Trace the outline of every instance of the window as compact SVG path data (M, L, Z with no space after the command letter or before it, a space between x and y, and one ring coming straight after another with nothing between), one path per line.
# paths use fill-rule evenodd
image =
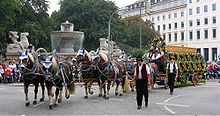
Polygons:
M197 14L201 13L200 12L200 7L197 7L196 10Z
M184 15L184 11L181 12L181 17L185 16Z
M165 20L165 15L163 15L163 20Z
M160 25L158 25L158 31L160 31Z
M163 24L163 30L166 30L166 26L167 25Z
M204 12L208 12L208 5L205 5L204 8Z
M208 18L205 18L204 20L204 24L207 25L208 23Z
M194 39L193 38L193 32L191 31L189 32L190 40Z
M189 3L192 3L192 0L189 0Z
M154 22L154 17L152 17L152 22Z
M158 16L157 19L157 21L160 21L160 16Z
M191 19L189 22L189 26L192 27L193 25L193 21Z
M177 18L177 13L174 13L174 18Z
M171 19L171 14L170 15L169 13L168 18Z
M204 48L204 58L206 62L209 60L209 48Z
M181 28L184 28L184 22L181 22Z
M169 33L169 42L171 42L171 33Z
M211 19L213 19L213 24L216 24L216 17L215 16Z
M216 29L212 29L213 37L214 38L216 38Z
M163 34L163 39L166 40L166 34Z
M174 33L174 41L177 42L177 33Z
M214 4L212 4L212 11L216 11L216 3Z
M204 31L204 38L207 39L208 39L208 30L206 28Z
M189 9L189 15L192 15L192 11L193 13L192 9Z
M177 23L174 23L174 28L177 29Z
M184 41L184 32L181 32L181 40Z
M200 30L197 30L197 39L200 39Z
M195 20L197 21L197 26L201 25L200 24L200 19Z
M217 48L212 48L212 60L217 60Z
M169 29L171 29L171 24L169 24Z

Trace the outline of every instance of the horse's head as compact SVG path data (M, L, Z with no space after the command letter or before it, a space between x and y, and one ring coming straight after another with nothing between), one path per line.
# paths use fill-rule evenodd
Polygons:
M19 55L20 53L19 57L20 61L20 65L21 67L32 68L34 64L36 61L36 59L34 55L27 52L29 51L26 50L24 51L19 51Z
M91 51L90 54L92 58L92 63L95 65L102 65L102 66L108 62L108 58L107 55L101 52L99 52Z
M76 57L76 62L78 63L86 61L89 61L87 62L91 61L91 57L89 53L83 48L82 48L80 49L79 49L77 54Z

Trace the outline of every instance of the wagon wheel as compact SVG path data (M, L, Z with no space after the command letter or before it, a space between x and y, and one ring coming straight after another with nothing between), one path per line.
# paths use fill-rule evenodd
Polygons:
M194 73L194 76L193 81L194 85L198 85L199 81L199 74L198 73Z

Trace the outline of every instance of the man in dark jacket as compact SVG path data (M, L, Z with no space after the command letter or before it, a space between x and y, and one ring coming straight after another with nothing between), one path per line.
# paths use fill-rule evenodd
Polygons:
M145 99L145 107L148 107L148 80L150 77L150 70L149 66L144 63L143 64L143 59L140 57L138 57L137 60L137 65L135 66L135 70L134 75L136 83L136 95L137 105L138 105L137 109L141 109L143 99L143 95Z

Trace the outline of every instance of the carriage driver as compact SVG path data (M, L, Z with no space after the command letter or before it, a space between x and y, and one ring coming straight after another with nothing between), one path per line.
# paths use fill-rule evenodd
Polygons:
M143 95L145 99L145 107L148 107L148 80L150 77L150 70L149 66L144 63L142 58L140 57L138 57L136 61L137 61L137 65L136 63L134 70L135 68L134 75L136 83L136 95L137 105L138 105L137 109L141 109L143 99Z
M175 59L174 56L172 56L170 57L170 61L167 65L166 72L166 81L168 77L168 85L170 89L170 95L172 95L174 90L174 81L177 81L178 73L178 68L177 63L173 60Z

